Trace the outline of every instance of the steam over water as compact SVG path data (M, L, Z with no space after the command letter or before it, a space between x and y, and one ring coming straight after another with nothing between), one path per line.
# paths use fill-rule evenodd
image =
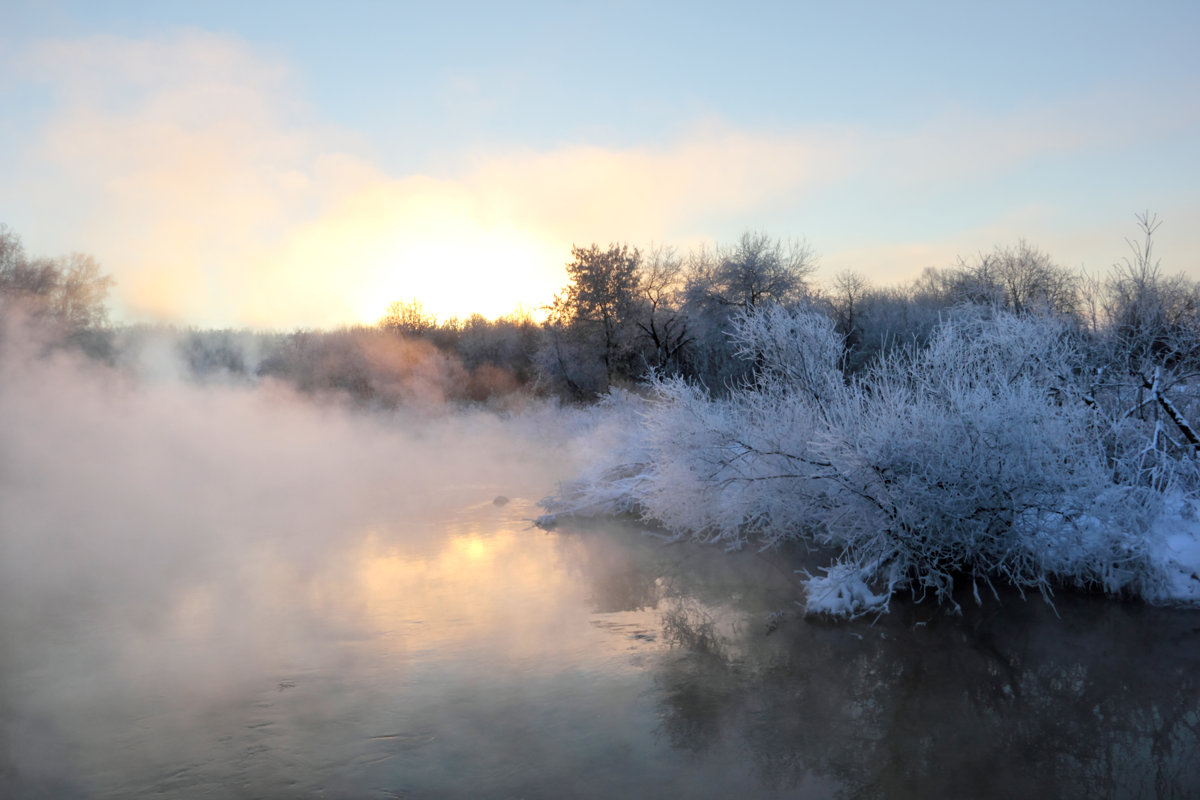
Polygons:
M534 530L535 502L588 453L574 434L582 413L533 408L512 416L438 410L384 416L359 414L297 398L281 387L198 387L170 380L138 382L64 359L3 361L0 393L0 796L73 798L214 797L1035 797L1187 797L1200 790L1200 624L1194 614L1086 598L1058 598L1056 613L1039 599L1008 597L954 617L929 605L902 607L876 622L825 624L796 618L793 554L734 553L661 541L629 526Z

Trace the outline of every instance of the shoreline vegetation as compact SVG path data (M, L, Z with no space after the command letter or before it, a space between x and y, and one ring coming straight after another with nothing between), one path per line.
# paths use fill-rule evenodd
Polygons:
M1153 249L1157 218L1143 213L1126 256L1102 276L1070 271L1025 241L927 272L908 286L879 288L852 272L819 286L814 252L806 243L747 232L736 242L681 254L665 246L642 251L624 244L572 248L565 286L539 323L528 310L498 319L435 320L414 300L393 302L377 324L326 331L267 332L111 325L105 301L113 283L91 256L30 257L16 234L0 224L0 369L10 376L31 360L65 357L129 380L280 388L312 399L372 411L448 412L472 406L511 416L535 405L571 415L573 445L585 466L544 502L543 526L565 516L633 515L667 533L736 548L808 543L838 555L803 581L806 613L841 617L883 613L900 591L956 607L966 585L975 601L1005 585L1047 596L1065 586L1163 604L1200 605L1200 283L1162 270Z

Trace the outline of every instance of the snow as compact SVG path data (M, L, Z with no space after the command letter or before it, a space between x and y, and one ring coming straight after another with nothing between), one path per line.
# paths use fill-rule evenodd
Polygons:
M1200 605L1200 501L1177 496L1169 499L1162 514L1156 519L1150 533L1150 560L1161 574L1162 585L1147 593L1147 600L1157 604L1180 605Z
M837 368L838 341L831 322L813 311L771 308L741 318L735 338L743 355L756 354L761 367L754 381L713 397L705 388L678 378L655 378L649 397L616 392L596 409L591 427L580 439L582 469L541 505L550 513L538 521L550 525L557 515L636 514L666 531L735 548L752 540L765 547L798 538L840 551L839 560L805 582L808 614L851 616L886 611L892 594L904 588L954 605L954 588L960 579L1049 591L1063 585L1170 605L1200 606L1200 473L1194 452L1164 449L1162 431L1126 412L1118 392L1099 403L1077 376L1088 374L1082 357L1059 322L967 309L944 320L924 348L898 352L847 382Z
M887 611L890 594L875 594L868 587L863 570L850 564L839 564L822 570L827 574L822 577L811 577L804 582L806 595L805 614L812 616L854 617L867 613Z

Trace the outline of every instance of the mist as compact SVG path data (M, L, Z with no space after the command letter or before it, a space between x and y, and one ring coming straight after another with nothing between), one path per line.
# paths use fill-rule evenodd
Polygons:
M910 7L789 4L680 14L653 4L607 8L361 3L336 14L306 4L11 2L4 7L0 247L0 800L547 798L1200 797L1200 225L1196 47L1200 3L1138 8L1152 33L1133 37L1124 7ZM601 70L579 52L610 54Z
M281 379L248 380L221 370L200 378L170 331L127 338L109 363L90 358L9 314L0 337L0 651L0 792L10 797L400 796L408 793L604 797L647 789L739 794L754 774L726 758L698 770L658 732L659 706L646 700L658 660L673 647L660 636L659 599L673 574L660 541L635 534L636 547L599 529L595 534L549 533L531 525L540 499L622 433L626 420L599 410L530 399L519 409L432 402L426 393L396 408L366 407L340 391L308 393Z
M1115 786L1195 788L1193 609L1200 598L1194 380L1194 283L1155 277L1146 217L1146 248L1107 287L1111 308L1140 312L1086 325L1086 294L1043 254L1023 244L927 277L908 291L877 291L845 274L830 297L808 282L814 259L806 245L748 233L734 247L681 259L668 250L574 248L567 289L542 325L525 314L436 321L415 301L394 303L376 326L285 332L107 325L103 300L110 282L87 258L28 259L12 234L0 243L0 467L0 795L19 797L771 796L861 794L862 786L904 786L915 796L941 796L944 759L887 745L860 765L863 740L909 742L912 725L938 728L942 740L1008 741L1000 767L986 747L954 750L954 776L978 796L1023 794L1024 756L1054 744L1065 719L1077 745L1039 786L1050 796L1096 796ZM912 708L952 708L964 652L989 654L965 687L982 714L917 715ZM1075 686L1104 695L1109 685L1133 686L1104 709L1112 727L1077 720ZM982 281L997 264L1034 282L1019 292ZM1148 641L1129 663L1110 668L1102 654L1127 650L1134 629ZM1083 618L1106 621L1072 649L1063 634ZM614 297L588 294L589 277L617 275ZM1008 781L976 782L980 758ZM1147 745L1166 735L1179 746L1168 754ZM810 720L840 719L814 737Z
M199 714L204 703L259 675L302 663L315 670L325 652L315 642L360 637L370 593L362 589L364 552L435 554L446 548L446 522L472 508L516 524L549 489L568 459L561 416L548 406L503 418L497 413L423 403L401 410L366 412L333 395L314 399L281 382L196 382L170 347L150 346L124 353L121 367L108 366L66 348L50 352L10 324L0 342L0 625L5 770L25 781L60 773L68 746L91 732L58 730L57 724L92 718L84 710L93 709L101 725L132 723L130 703L146 702L147 693ZM70 709L61 720L46 717L47 708Z
M360 540L371 526L404 522L416 535L430 516L501 495L531 502L550 487L564 457L551 410L505 419L488 411L425 406L365 414L334 398L313 399L278 381L243 385L191 382L183 365L163 363L171 354L147 347L146 362L118 370L64 351L36 358L22 342L7 338L0 356L0 434L3 438L4 592L19 592L38 602L4 603L5 612L30 625L58 606L92 596L144 604L147 595L167 604L197 569L234 578L244 555L255 549L277 550L299 564L316 564L333 549Z

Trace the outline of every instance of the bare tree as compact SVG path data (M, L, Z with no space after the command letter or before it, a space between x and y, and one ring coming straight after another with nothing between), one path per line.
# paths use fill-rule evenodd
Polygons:
M103 327L107 322L107 311L105 300L110 288L114 282L112 278L102 273L100 266L93 256L79 253L74 253L58 261L59 280L53 303L55 315L73 330L79 330Z
M678 372L683 349L695 341L689 328L687 315L682 303L683 277L684 272L683 261L672 247L658 246L652 248L640 264L638 274L638 293L642 306L637 325L652 348L651 366Z
M385 330L409 336L421 336L426 334L437 327L437 322L434 316L426 312L420 300L416 299L412 299L405 301L395 301L390 303L385 314L379 321L379 327Z
M937 298L944 305L967 303L996 306L1020 314L1043 311L1069 315L1077 313L1079 306L1079 277L1074 273L1054 263L1050 255L1022 239L1014 246L998 246L990 253L981 253L973 262L959 257L955 266L944 270L928 267L913 287L917 293Z
M1113 266L1107 282L1107 316L1116 340L1131 369L1140 370L1148 360L1168 367L1195 361L1200 353L1200 286L1180 275L1168 277L1162 274L1160 260L1154 255L1154 235L1161 224L1157 217L1146 212L1136 216L1142 235L1140 241L1125 240L1132 254Z
M5 225L0 224L0 297L20 306L24 312L59 325L74 339L84 337L86 332L99 330L107 324L106 298L115 281L103 272L93 256L77 253L58 258L28 258L18 236Z
M1055 264L1049 254L1020 239L1015 247L997 247L986 260L992 261L995 276L1002 288L1004 305L1016 314L1042 310L1065 314L1074 314L1078 307L1078 276Z
M716 249L708 280L707 294L710 299L721 305L742 308L753 308L767 301L789 304L799 301L807 292L807 280L816 267L816 259L811 247L804 241L773 239L764 233L745 232L734 246Z
M858 317L863 299L870 288L868 281L859 273L847 269L835 276L833 284L833 293L830 299L834 310L837 329L843 337L847 367L857 361L856 356L861 344L861 331Z
M12 298L18 298L27 302L39 298L48 303L59 285L60 278L58 265L54 260L47 258L28 259L21 238L0 222L0 294Z
M1180 275L1164 276L1154 252L1154 236L1160 225L1156 216L1146 213L1136 215L1142 238L1126 241L1131 254L1113 266L1105 286L1104 308L1107 325L1102 331L1093 369L1092 397L1108 418L1110 445L1117 468L1126 480L1136 480L1160 488L1176 484L1200 489L1200 433L1191 421L1200 411L1196 382L1200 374L1200 285Z

